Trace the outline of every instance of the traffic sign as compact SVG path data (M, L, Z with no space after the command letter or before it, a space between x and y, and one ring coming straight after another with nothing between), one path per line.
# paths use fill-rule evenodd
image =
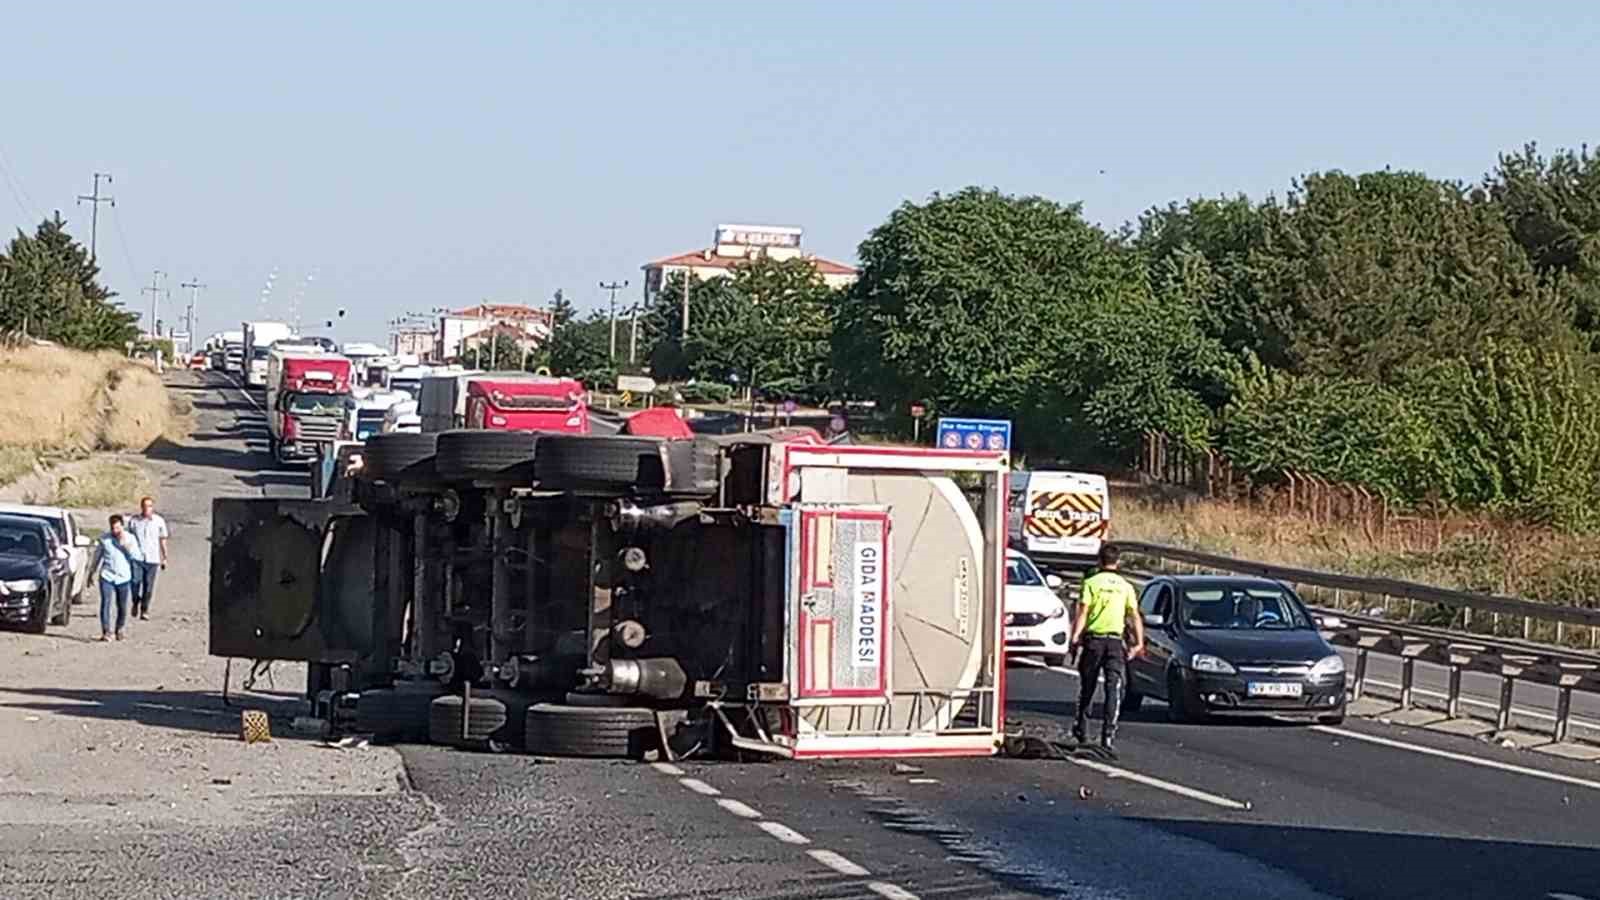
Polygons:
M1009 451L1012 434L1012 423L1007 420L997 420L942 418L938 420L937 446L946 449Z
M797 402L792 399L786 399L783 404L783 408L786 415L791 415L797 410Z
M920 419L924 417L926 413L926 407L924 403L920 402L913 402L910 406L910 415L915 419Z

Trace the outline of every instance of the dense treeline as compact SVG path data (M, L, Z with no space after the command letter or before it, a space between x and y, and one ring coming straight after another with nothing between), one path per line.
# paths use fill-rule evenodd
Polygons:
M1505 158L1479 185L1459 185L1408 172L1322 173L1305 176L1284 197L1199 199L1154 210L1114 236L1085 222L1076 206L973 189L900 208L861 245L862 279L840 304L833 347L840 376L852 389L896 403L922 398L942 412L1010 416L1032 453L1105 462L1128 457L1142 429L1161 429L1198 447L1215 446L1248 472L1270 479L1290 467L1374 487L1392 498L1495 510L1570 527L1600 527L1600 157L1583 150L1543 157L1533 147Z
M87 350L120 349L137 337L137 316L122 309L112 293L98 282L99 271L86 249L69 235L59 214L42 222L31 236L20 231L0 255L0 331L53 341L64 346Z

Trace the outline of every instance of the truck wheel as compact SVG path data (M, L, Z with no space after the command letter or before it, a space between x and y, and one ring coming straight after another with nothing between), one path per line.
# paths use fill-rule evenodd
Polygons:
M539 451L534 463L535 478L540 484L558 489L586 490L606 493L653 492L705 496L716 492L719 460L717 444L703 440L670 441L657 438L634 436L545 435L539 439Z
M533 464L538 436L531 432L461 429L440 433L437 440L436 470L442 479L456 481L485 480L531 473L518 471Z
M496 692L473 695L469 706L459 695L446 695L437 698L430 704L428 722L429 738L433 743L465 749L491 749L491 744L508 745L516 743L512 738L520 737L523 731L521 718L527 706L514 695ZM466 728L463 732L463 715L466 715Z
M580 706L540 703L529 707L526 713L525 747L528 752L546 755L642 759L645 753L659 745L655 714L651 709L638 707Z
M362 475L368 479L390 481L405 479L424 479L433 476L437 437L436 433L408 433L399 432L375 435L367 442L363 458Z
M356 715L356 731L371 734L380 742L407 742L427 740L431 703L442 692L442 688L432 690L383 688L364 691L357 700Z

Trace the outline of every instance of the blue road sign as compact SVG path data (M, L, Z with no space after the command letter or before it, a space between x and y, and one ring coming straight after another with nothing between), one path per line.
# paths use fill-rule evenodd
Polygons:
M1009 451L1012 433L1012 422L1005 420L942 418L938 421L936 446L945 449Z

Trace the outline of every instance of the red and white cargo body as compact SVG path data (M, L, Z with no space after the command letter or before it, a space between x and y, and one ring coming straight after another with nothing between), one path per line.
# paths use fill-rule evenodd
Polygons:
M352 365L346 357L304 348L274 350L269 357L267 383L269 446L277 462L305 461L314 458L320 445L331 445L340 439L345 417L345 402L351 391Z

